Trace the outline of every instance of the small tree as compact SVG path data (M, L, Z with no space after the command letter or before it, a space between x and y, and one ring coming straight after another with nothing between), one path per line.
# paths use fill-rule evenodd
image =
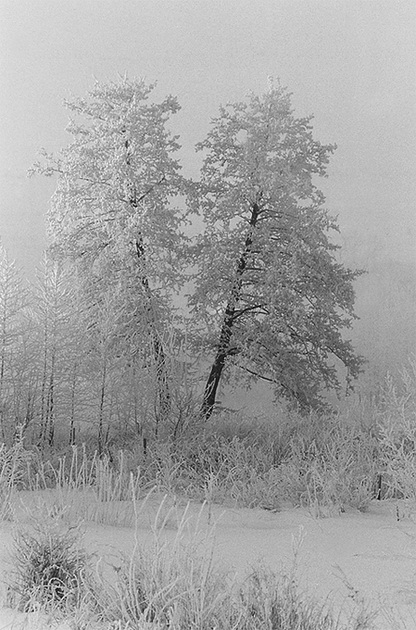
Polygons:
M202 337L214 354L204 393L202 411L206 417L211 414L216 401L218 387L226 367L231 364L238 366L249 378L264 379L273 383L277 396L286 397L304 410L322 406L321 387L340 389L336 361L346 366L348 379L358 375L362 361L354 352L349 341L342 340L341 330L352 326L354 300L353 281L360 272L350 270L337 262L335 255L337 248L329 239L328 232L338 229L336 222L323 207L324 197L314 184L315 176L325 176L329 157L335 146L321 144L312 137L311 118L294 118L289 95L281 86L272 87L261 97L252 95L247 102L222 107L206 139L196 147L206 152L199 184L195 185L189 199L190 207L203 215L205 228L194 246L195 292L189 300L196 318L206 323Z
M22 410L22 405L16 400L17 388L20 395L25 395L26 391L23 386L27 378L18 378L26 366L22 353L22 337L25 332L25 320L23 316L28 303L28 293L27 288L23 283L20 272L14 260L9 258L5 249L0 244L0 439L6 442L6 425L24 420L18 415Z
M81 338L81 332L74 328L72 320L76 315L77 310L76 289L73 270L52 259L45 253L42 265L38 268L33 290L33 305L31 310L32 330L36 337L37 357L40 391L38 410L39 426L38 445L42 446L47 442L51 447L54 443L56 422L60 418L69 421L65 400L72 376L74 354Z

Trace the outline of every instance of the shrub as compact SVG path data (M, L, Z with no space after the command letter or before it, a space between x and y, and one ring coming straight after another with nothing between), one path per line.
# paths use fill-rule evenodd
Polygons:
M343 512L348 507L354 507L364 511L374 497L378 466L377 440L368 431L355 423L348 423L344 416L311 418L308 425L304 422L299 425L298 429L291 437L289 454L278 470L283 497L294 504L308 507L314 510L316 516L323 516L337 512Z
M400 379L394 379L388 375L384 385L378 418L379 440L380 444L382 469L386 497L395 497L415 500L416 496L416 358L409 361L409 366L402 369Z

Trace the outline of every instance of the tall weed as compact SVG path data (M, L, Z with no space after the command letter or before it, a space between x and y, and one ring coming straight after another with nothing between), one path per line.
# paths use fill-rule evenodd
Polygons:
M14 445L8 448L4 443L0 445L0 520L11 520L13 516L12 496L15 489L23 487L25 482L25 472L31 454L24 450L22 434L20 433Z

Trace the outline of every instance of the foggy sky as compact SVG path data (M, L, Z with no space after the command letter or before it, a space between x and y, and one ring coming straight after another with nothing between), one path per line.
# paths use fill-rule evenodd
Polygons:
M291 90L297 115L314 114L315 137L325 143L335 143L339 146L329 168L329 178L320 184L327 197L327 206L339 219L348 251L353 252L365 244L370 255L380 255L394 259L416 261L416 69L416 4L415 0L152 0L0 0L0 236L8 251L29 273L37 263L46 244L44 216L55 182L38 176L27 180L26 171L36 159L39 147L55 152L71 138L64 131L69 117L61 100L71 95L83 96L95 80L117 80L117 73L158 82L158 95L176 94L183 109L174 119L174 130L181 135L183 173L197 177L199 160L193 153L193 145L204 137L220 103L243 99L248 91L266 91L268 74L275 77Z

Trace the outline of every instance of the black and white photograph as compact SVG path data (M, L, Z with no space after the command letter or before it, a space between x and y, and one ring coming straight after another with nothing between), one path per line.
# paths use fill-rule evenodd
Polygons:
M416 1L405 0L0 0L0 630L416 630Z

